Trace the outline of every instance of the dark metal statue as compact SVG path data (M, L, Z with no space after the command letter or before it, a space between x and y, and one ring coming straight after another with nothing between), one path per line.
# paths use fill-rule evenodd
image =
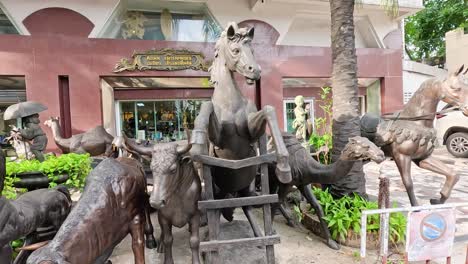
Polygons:
M198 209L198 202L201 196L201 184L200 179L190 157L185 155L191 148L193 144L183 145L179 145L175 142L158 144L148 147L136 144L124 136L122 139L118 138L113 141L116 145L130 153L134 152L151 157L151 168L153 175L154 188L150 199L150 203L153 208L157 209L159 222L162 231L159 245L158 252L162 253L164 250L164 264L173 264L172 247L173 238L172 233L172 225L180 228L188 224L191 233L190 240L190 245L192 252L192 264L199 264L199 246L200 240L199 236L200 216L200 212Z
M438 204L443 203L448 199L453 188L459 179L459 174L439 160L431 156L435 145L436 133L433 127L433 123L439 101L445 102L459 109L468 117L468 81L465 76L468 69L463 72L464 66L461 66L456 72L452 73L445 79L432 78L424 82L405 106L403 110L393 117L381 119L371 115L364 116L361 121L361 129L366 137L373 138L376 145L380 146L387 156L394 159L398 168L409 197L412 206L419 205L414 193L411 175L411 163L413 162L420 167L443 175L447 178L440 194L440 199L430 199L431 204Z
M288 133L284 133L283 138L290 155L289 162L292 172L292 182L285 184L278 181L274 171L274 164L270 165L269 173L272 194L277 192L279 197L278 207L283 215L286 219L289 225L293 226L293 218L286 209L284 204L287 194L293 190L293 186L296 186L314 209L320 221L323 233L326 237L328 246L334 249L339 249L338 244L331 238L327 224L323 218L323 211L312 191L309 184L313 183L332 184L341 178L345 177L352 168L355 161L360 160L371 160L379 163L385 160L384 153L376 146L366 138L360 137L355 137L351 138L341 153L339 160L329 165L322 164L313 159L308 151L303 146L294 135Z
M291 182L291 173L288 161L288 153L281 136L275 109L271 106L264 106L262 110L258 111L256 106L241 93L234 79L234 73L236 72L244 76L248 84L254 84L260 77L261 70L254 58L251 46L251 42L254 36L254 28L238 28L237 23L231 22L216 43L215 58L210 69L211 79L215 88L211 101L202 103L200 112L195 121L192 140L193 145L191 155L208 154L205 147L207 135L214 148L214 156L225 159L236 160L256 156L256 149L254 145L261 136L265 134L266 127L268 123L277 151L277 159L276 174L281 182L286 183ZM219 189L218 198L223 198L234 193L240 196L247 196L251 194L249 186L256 176L257 165L236 170L219 167L214 167L212 172L215 184ZM252 226L255 234L259 235L258 229L253 221L250 207L243 207L244 211Z
M48 140L46 135L40 126L39 114L35 114L30 116L25 117L21 120L23 120L24 129L20 129L19 132L21 134L22 138L28 140L33 140L30 148L32 152L39 161L44 161L44 157L43 153L47 146Z
M51 117L50 119L45 121L43 124L51 128L56 145L61 149L63 153L76 153L81 154L88 153L92 156L96 156L104 154L105 156L110 157L112 154L112 142L114 137L105 130L103 126L98 126L84 133L73 135L69 138L62 138L61 131L58 117Z
M70 211L71 207L71 199L68 191L64 186L59 186L53 189L41 189L25 193L15 200L9 200L2 196L0 198L0 249L0 263L10 263L11 259L11 253L9 242L17 239L26 237L26 243L33 243L38 242L33 239L38 228L52 227L53 230L58 230ZM5 165L5 158L3 152L0 149L0 194L2 193L6 174ZM29 252L23 251L17 257L15 263L23 263L29 254Z
M28 259L27 264L66 264L70 263L91 264L101 264L106 263L114 248L118 244L130 233L132 237L132 247L136 264L144 264L144 232L146 236L147 246L156 247L148 211L149 205L146 190L146 181L142 166L139 162L133 159L125 158L114 159L110 158L103 161L88 175L84 191L80 199L52 241L45 246L35 251ZM42 245L34 244L24 249L35 249Z

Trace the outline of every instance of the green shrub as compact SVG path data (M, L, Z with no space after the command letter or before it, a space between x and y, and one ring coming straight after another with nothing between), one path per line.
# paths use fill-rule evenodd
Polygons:
M5 187L2 194L9 199L14 199L20 193L24 192L24 189L18 189L14 188L14 182L20 180L15 176L21 173L34 171L41 172L51 179L50 187L55 187L58 175L64 174L68 174L69 178L65 184L67 187L84 188L85 180L91 169L91 160L88 154L79 154L72 153L59 156L58 157L51 155L46 156L46 160L41 163L36 160L25 160L18 163L14 162L6 162L6 172Z
M19 253L17 250L18 249L22 247L23 247L25 240L24 242L24 238L21 238L10 242L10 245L13 251L12 258L13 261L16 258Z
M331 159L332 139L332 134L330 133L325 134L321 136L315 133L314 133L310 136L309 141L309 145L314 147L315 152L319 150L321 146L328 146L329 152L325 153L323 152L319 154L319 159L318 161L323 164L329 164L331 163Z
M331 163L331 159L332 139L332 106L333 104L331 91L331 87L322 87L320 91L320 98L317 102L319 107L323 110L324 116L322 117L317 117L314 119L315 123L315 129L308 141L310 146L312 146L317 151L323 146L328 146L329 152L325 153L320 153L319 157L319 161L323 164L327 164Z
M324 211L324 219L327 223L333 239L340 238L343 242L350 236L360 234L360 228L361 214L362 210L378 209L378 205L377 202L368 201L357 195L352 196L354 197L347 196L334 200L331 194L326 190L324 191L318 188L313 187L313 191ZM396 244L404 241L406 230L406 217L401 213L392 213L390 216L390 230L389 235L390 241ZM378 233L380 228L380 216L377 214L373 215L369 215L367 219L367 233Z

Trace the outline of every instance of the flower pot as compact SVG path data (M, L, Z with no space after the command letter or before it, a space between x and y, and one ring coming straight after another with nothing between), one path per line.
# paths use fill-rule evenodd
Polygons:
M25 188L29 191L42 188L48 188L49 184L51 181L48 177L41 172L36 171L32 171L30 172L26 172L18 174L16 176L19 180L14 183L14 187L19 188ZM68 180L69 176L68 174L60 174L62 175L58 175L58 177L55 183L60 184L65 182Z

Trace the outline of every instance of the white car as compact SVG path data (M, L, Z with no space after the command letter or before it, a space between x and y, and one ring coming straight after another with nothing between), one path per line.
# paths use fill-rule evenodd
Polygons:
M458 110L450 112L444 114L438 115L435 124L435 128L437 132L438 143L445 145L449 153L456 157L464 158L468 158L468 117L462 114L462 112Z

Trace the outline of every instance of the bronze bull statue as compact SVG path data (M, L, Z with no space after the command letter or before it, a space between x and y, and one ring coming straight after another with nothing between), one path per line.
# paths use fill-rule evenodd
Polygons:
M118 244L130 233L132 237L132 249L134 254L135 264L144 264L144 234L146 232L147 246L156 247L148 211L148 196L146 190L146 181L141 164L133 159L125 158L111 159L103 160L89 175L81 198L73 209L52 241L47 245L35 251L28 259L27 264L99 264L106 263L114 248ZM41 245L33 245L25 249L32 249Z
M173 264L172 247L173 240L172 231L172 225L180 228L188 224L191 233L190 240L190 245L192 252L192 264L200 264L199 253L199 238L200 212L198 209L198 202L201 197L201 182L199 177L190 157L185 155L190 149L192 145L190 144L183 146L174 142L157 144L150 146L139 145L125 137L114 139L114 144L125 151L151 157L151 169L153 174L154 188L150 199L150 203L153 208L157 209L159 223L162 230L158 252L162 253L164 250L164 264Z

